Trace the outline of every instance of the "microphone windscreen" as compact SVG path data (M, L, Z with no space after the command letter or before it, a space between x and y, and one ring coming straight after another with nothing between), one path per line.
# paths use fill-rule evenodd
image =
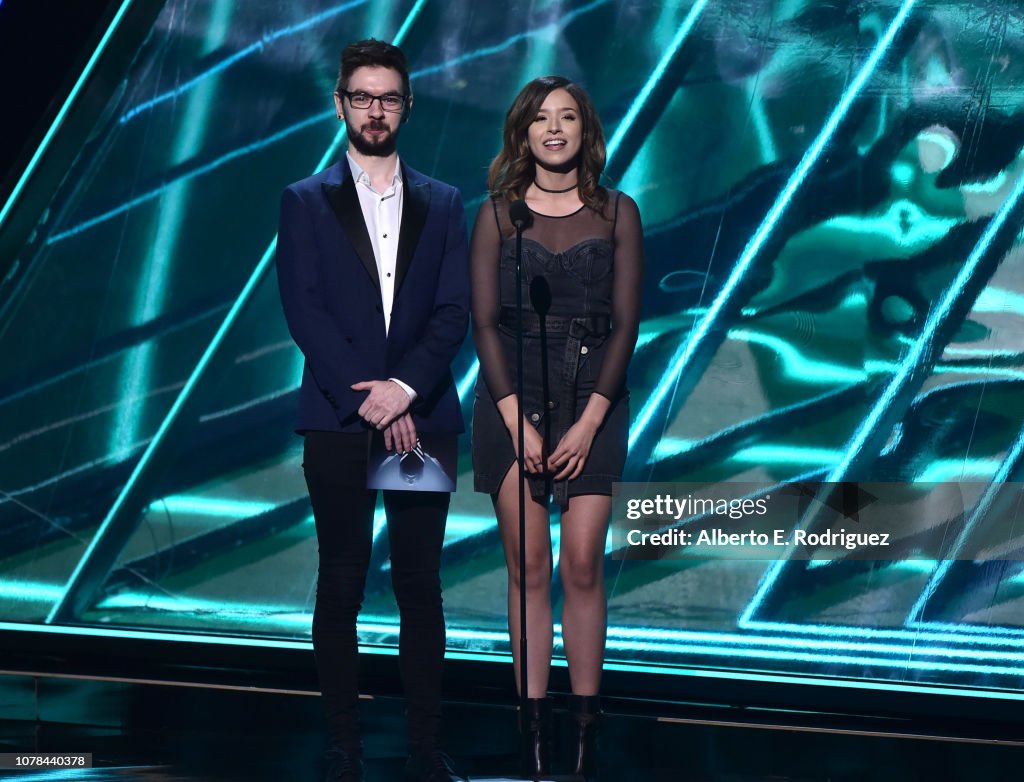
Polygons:
M535 312L542 317L546 316L550 309L552 297L550 286L543 275L537 275L531 280L529 292L531 304Z
M530 210L525 200L518 199L511 202L509 206L509 213L511 222L517 227L521 227L527 224L530 219Z

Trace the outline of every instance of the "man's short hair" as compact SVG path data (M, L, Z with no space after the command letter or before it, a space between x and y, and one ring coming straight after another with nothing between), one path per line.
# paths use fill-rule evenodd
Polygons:
M348 82L355 70L361 67L385 67L397 71L401 76L404 95L411 95L411 90L407 60L401 49L389 43L371 38L352 43L345 47L341 54L339 73L334 92L339 94L348 87Z

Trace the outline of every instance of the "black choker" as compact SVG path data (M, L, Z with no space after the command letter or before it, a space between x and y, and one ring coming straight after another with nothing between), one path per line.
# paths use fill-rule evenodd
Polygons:
M577 189L578 183L574 184L569 187L562 189L549 189L542 186L535 180L533 184L540 190L547 193L557 194L566 193L571 191Z

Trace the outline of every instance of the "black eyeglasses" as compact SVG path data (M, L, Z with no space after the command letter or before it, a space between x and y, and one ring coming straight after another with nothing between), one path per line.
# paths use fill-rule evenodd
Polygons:
M400 112L404 107L408 97L402 94L390 93L382 95L372 95L366 92L341 90L339 94L347 97L350 103L354 108L364 110L370 108L375 100L379 102L383 110L387 112Z

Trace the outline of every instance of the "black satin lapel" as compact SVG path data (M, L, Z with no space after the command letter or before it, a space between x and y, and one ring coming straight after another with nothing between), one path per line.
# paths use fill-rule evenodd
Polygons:
M426 181L408 186L405 192L402 210L402 219L397 250L395 292L396 297L400 289L410 265L427 217L430 201L430 186ZM404 181L409 182L408 176L404 176Z
M365 224L354 181L351 177L346 177L340 185L323 183L322 188L329 203L341 226L354 248L362 264L376 289L380 292L380 284L377 267L369 235Z

